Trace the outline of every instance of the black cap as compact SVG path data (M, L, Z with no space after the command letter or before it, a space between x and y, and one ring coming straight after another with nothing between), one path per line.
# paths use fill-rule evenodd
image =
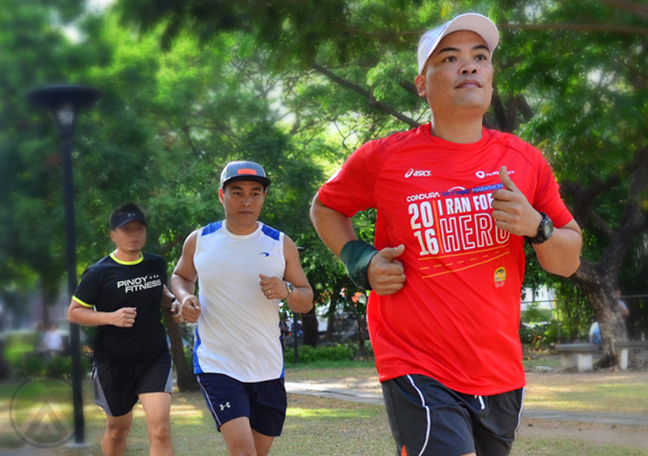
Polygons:
M118 213L111 217L110 221L111 229L119 228L132 221L137 220L141 222L146 226L147 226L146 218L143 212L139 210L132 208L128 209Z
M249 181L254 181L259 182L266 188L271 184L271 180L267 176L263 168L257 163L249 161L235 161L227 164L222 172L220 182L220 188L224 188L227 183L244 180Z

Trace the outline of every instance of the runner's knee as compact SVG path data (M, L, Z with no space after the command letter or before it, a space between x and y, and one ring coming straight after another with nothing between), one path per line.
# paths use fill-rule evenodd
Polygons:
M115 441L125 440L128 436L131 428L132 422L132 418L128 415L124 415L126 416L116 418L112 417L108 417L106 425L106 433L108 437Z
M170 438L170 426L168 422L160 421L161 422L156 422L149 425L148 428L149 435L152 439L161 440L166 440Z
M119 441L124 440L128 437L130 430L130 426L126 427L127 426L113 426L107 426L107 433L110 439L114 441Z

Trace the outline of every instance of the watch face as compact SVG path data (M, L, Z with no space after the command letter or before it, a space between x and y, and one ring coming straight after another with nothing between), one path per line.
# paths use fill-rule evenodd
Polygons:
M551 220L547 220L543 227L543 230L545 238L546 238L550 237L553 233L554 228L553 224Z

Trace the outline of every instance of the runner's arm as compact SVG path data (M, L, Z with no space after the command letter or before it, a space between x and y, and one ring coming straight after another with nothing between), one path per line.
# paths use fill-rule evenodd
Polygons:
M197 236L200 234L198 229L188 236L184 243L182 255L177 265L171 278L171 285L173 292L180 304L181 315L184 320L190 323L194 323L198 320L201 311L199 299L195 294L196 283L198 276L193 260L196 248Z
M294 287L294 291L285 299L288 306L293 312L302 313L307 313L313 308L313 292L300 263L299 253L295 244L288 236L284 236L284 256L286 260L286 267L284 275L284 285L287 291L286 281L291 283Z
M132 327L134 321L136 317L136 309L131 307L126 307L114 312L105 312L97 311L82 304L73 297L68 312L68 320L72 323L79 324L85 326L98 326L111 325L121 327Z
M319 236L332 253L339 257L342 249L346 243L356 239L351 218L339 212L324 205L320 200L318 195L316 195L311 206L310 215L311 220Z
M316 194L311 207L310 214L311 220L318 234L324 243L336 256L340 257L342 249L347 243L356 239L351 218L323 204ZM387 247L378 252L372 257L366 270L367 281L375 292L380 295L391 295L403 288L406 279L403 266L396 258L404 252L404 246L396 246L394 247Z
M199 231L197 230L190 234L185 241L181 257L171 277L171 287L176 298L182 304L186 298L195 295L195 286L198 276L193 260L196 247L196 241Z
M167 308L172 308L172 303L174 299L177 299L175 297L168 288L164 284L163 288L163 292L162 297L161 306Z
M554 229L553 235L544 243L533 246L541 266L547 271L554 274L567 277L573 274L577 270L580 265L580 254L582 243L582 236L580 228L576 222L572 220L563 227Z

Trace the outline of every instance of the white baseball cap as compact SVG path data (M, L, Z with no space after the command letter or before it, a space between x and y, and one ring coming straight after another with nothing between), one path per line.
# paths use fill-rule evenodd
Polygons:
M491 55L497 46L499 41L499 33L497 28L493 22L485 16L474 13L467 13L458 16L450 21L427 32L421 37L418 46L418 62L419 74L421 74L427 61L442 39L449 34L457 31L464 30L475 32L483 38L489 48Z

